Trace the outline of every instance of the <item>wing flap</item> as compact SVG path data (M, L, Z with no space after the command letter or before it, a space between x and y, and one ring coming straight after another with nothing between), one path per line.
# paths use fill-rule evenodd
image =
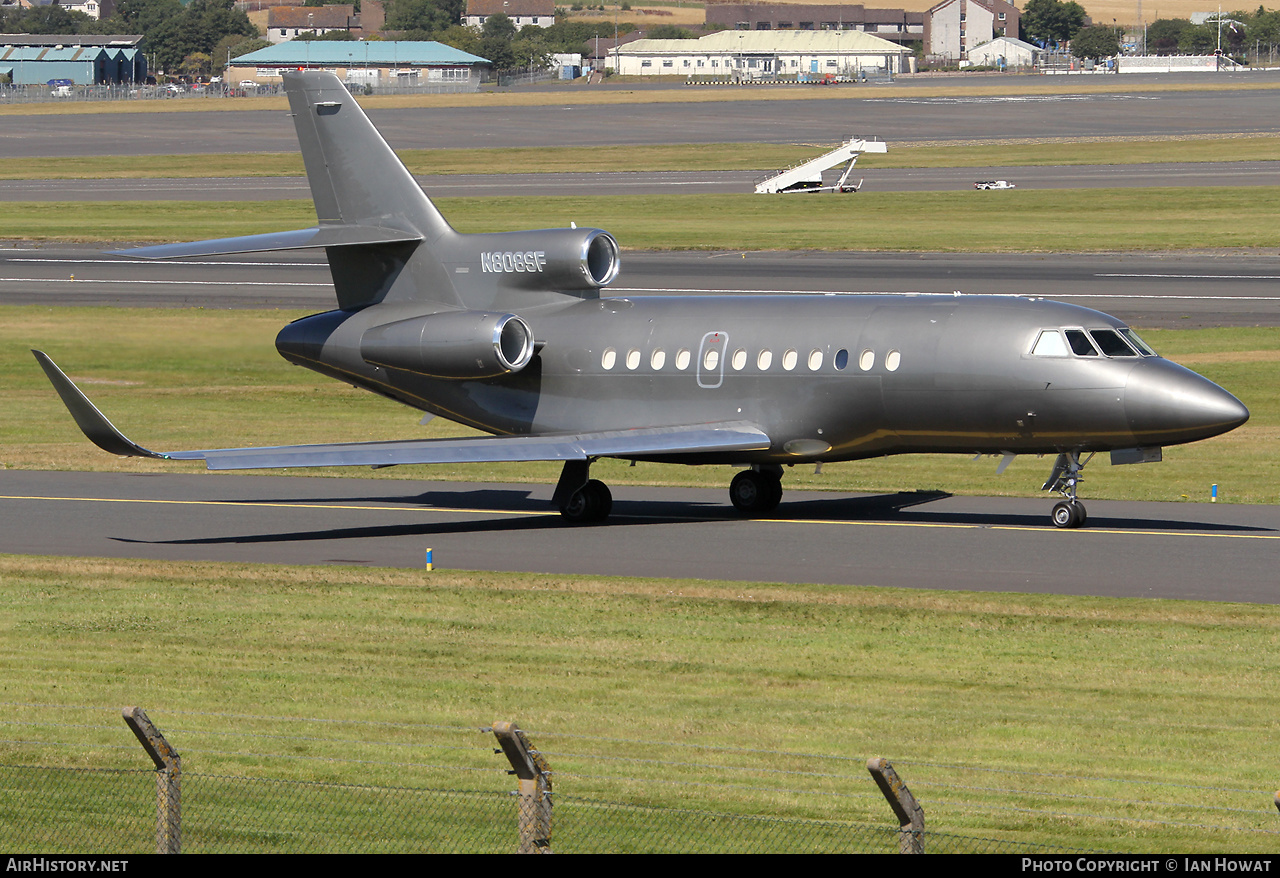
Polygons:
M82 431L97 446L112 454L174 460L204 460L209 470L344 466L386 466L420 464L582 460L600 457L657 457L671 455L721 453L769 449L771 441L761 428L747 421L722 422L550 435L481 437L458 439L408 440L166 452L153 452L127 439L92 403L45 353L32 351Z

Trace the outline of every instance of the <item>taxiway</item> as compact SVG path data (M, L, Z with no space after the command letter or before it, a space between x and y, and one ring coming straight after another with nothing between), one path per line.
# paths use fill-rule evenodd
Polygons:
M743 520L729 507L725 490L615 487L614 514L608 526L568 527L549 506L551 486L419 482L354 478L76 473L0 471L0 514L5 522L0 552L22 554L422 568L428 548L438 569L809 583L1277 603L1280 597L1274 562L1280 543L1280 506L1089 501L1089 528L1065 532L1049 525L1047 500L904 494L866 496L792 492L772 519Z

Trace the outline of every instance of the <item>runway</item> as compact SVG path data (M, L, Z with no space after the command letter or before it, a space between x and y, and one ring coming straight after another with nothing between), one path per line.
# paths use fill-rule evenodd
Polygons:
M1141 328L1280 325L1280 254L913 254L838 252L627 252L623 253L621 277L609 289L614 296L715 294L721 292L754 294L916 292L1045 296L1108 312ZM335 301L328 269L320 254L300 252L164 262L141 262L104 255L99 249L66 245L33 247L20 245L0 248L0 304L71 305L107 305L136 307L285 308L317 311L331 309Z
M832 144L856 135L894 142L940 142L973 140L1117 137L1196 137L1280 132L1274 90L1240 88L1270 80L1253 75L1200 81L1218 87L1197 91L1142 91L1155 77L1132 81L1133 91L1113 94L1087 91L1091 83L1072 81L1081 93L1048 95L922 96L905 86L889 97L863 97L856 86L821 100L704 100L716 92L699 92L699 102L591 104L575 103L580 90L565 90L563 105L438 108L370 109L368 116L396 149L633 145L676 143L707 144L791 143ZM87 155L152 155L296 151L293 127L284 108L278 110L130 114L40 115L22 117L22 124L0 127L0 158ZM737 99L742 91L723 92Z
M614 514L608 526L568 527L547 507L552 486L536 486L226 475L147 475L0 471L0 511L6 523L0 545L4 553L413 568L422 568L428 548L438 569L781 582L1277 603L1280 597L1274 562L1280 543L1280 507L1089 501L1089 528L1059 531L1048 523L1049 500L953 497L924 502L916 495L842 495L794 491L787 495L774 520L743 521L733 513L724 490L616 487Z

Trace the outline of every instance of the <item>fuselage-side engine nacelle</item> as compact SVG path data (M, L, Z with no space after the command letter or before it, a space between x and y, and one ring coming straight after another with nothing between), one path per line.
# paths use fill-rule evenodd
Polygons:
M613 237L603 230L573 228L470 235L463 238L465 250L477 249L479 253L480 281L489 281L508 288L577 292L599 290L616 279L620 267L619 248Z
M360 356L368 363L434 377L457 379L479 379L517 372L529 363L534 353L534 335L524 319L514 314L474 311L452 311L411 318L370 328L363 333L360 343Z

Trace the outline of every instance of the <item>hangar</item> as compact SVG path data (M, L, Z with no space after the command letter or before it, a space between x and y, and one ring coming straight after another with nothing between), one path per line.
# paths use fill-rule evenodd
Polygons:
M53 80L67 80L76 85L103 85L145 82L147 74L146 60L138 47L143 37L139 35L46 35L0 34L0 75L7 75L14 85L41 85Z
M451 90L476 90L491 64L488 60L434 41L289 41L240 56L232 60L225 77L228 82L253 81L262 84L280 84L282 71L309 69L332 71L348 83L375 88L437 88Z
M739 79L784 78L805 74L832 75L853 77L865 70L883 70L894 74L902 72L911 53L909 49L867 33L858 31L770 31L723 31L694 40L670 39L663 40L643 39L618 47L607 60L607 66L624 75L730 76Z

